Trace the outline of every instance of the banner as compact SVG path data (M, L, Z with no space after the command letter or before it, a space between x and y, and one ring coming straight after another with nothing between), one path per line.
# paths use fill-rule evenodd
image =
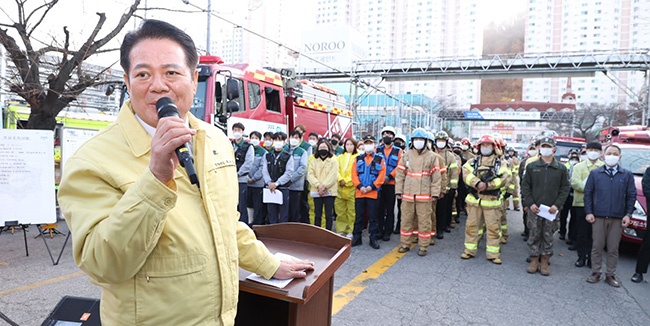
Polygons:
M516 120L514 121L523 120L528 120L532 121L541 120L541 112L521 111L465 111L464 114L465 119L470 120Z

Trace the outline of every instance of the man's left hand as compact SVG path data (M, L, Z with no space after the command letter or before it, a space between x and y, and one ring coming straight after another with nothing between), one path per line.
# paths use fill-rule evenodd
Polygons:
M554 205L552 205L549 209L549 213L551 214L555 214L558 210L558 208Z
M276 272L273 276L274 278L279 279L302 278L306 277L306 271L314 270L314 263L310 261L304 260L298 261L281 261L280 266Z
M630 216L626 215L627 216L624 216L621 223L622 225L622 227L628 227L630 224L631 223Z

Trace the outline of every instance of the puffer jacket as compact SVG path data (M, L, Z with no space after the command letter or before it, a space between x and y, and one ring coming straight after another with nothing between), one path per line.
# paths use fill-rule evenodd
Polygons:
M442 190L442 178L441 171L445 165L438 155L431 150L425 147L423 150L409 149L401 156L399 163L396 169L396 183L395 194L402 194L402 200L409 202L423 202L430 201L438 197Z
M501 206L501 200L499 200L501 193L500 189L507 186L507 183L510 177L510 171L507 167L507 163L495 154L488 156L479 155L465 163L462 170L464 181L470 191L466 198L466 205L479 206L488 209L499 209ZM487 187L484 191L478 193L477 186L481 180L480 176L490 170L494 173L496 177L486 183ZM498 171L496 165L498 159Z

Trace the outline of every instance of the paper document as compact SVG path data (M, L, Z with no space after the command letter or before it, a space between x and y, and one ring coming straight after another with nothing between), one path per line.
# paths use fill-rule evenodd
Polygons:
M319 192L315 192L313 191L309 193L312 198L317 198L321 197L332 196L331 191L327 191L325 195L323 196L320 195Z
M263 191L263 203L270 204L275 204L282 205L283 203L283 196L282 192L278 189L277 189L273 192L271 192L269 188L264 188Z
M556 210L556 213L552 214L549 212L550 208L551 207L542 204L542 205L539 206L539 213L537 213L537 215L546 219L552 222L553 221L554 221L556 217L558 212Z
M246 279L264 284L279 288L285 288L294 278L283 280L272 278L268 280L252 272ZM285 254L281 253L276 253L274 256L281 260L287 261L290 260L299 260L299 259L290 255Z

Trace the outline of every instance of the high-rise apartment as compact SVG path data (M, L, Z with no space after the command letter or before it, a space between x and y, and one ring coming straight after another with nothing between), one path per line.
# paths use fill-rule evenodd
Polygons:
M483 38L482 23L479 18L478 0L430 0L426 1L380 0L318 0L316 10L316 24L321 25L349 25L358 30L366 39L367 60L390 60L398 62L402 59L423 59L445 57L475 57L481 55ZM443 102L453 103L460 108L468 108L469 104L478 102L480 94L480 81L476 80L440 81L420 81L383 84L393 93L403 93L425 94L439 99Z
M528 0L527 21L525 33L525 53L568 53L585 54L627 49L646 49L650 47L650 0ZM594 78L573 78L573 91L577 96L576 103L621 103L625 104L636 101L629 93L639 93L644 85L644 76L642 72L611 72L609 76L618 81L619 86L606 76L600 73ZM524 79L522 100L560 102L562 94L566 91L567 78L547 78L543 79Z

